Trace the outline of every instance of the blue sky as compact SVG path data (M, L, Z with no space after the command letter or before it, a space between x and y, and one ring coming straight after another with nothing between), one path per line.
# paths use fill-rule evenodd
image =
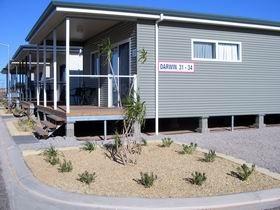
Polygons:
M280 5L280 0L171 0L112 0L68 0L74 2L98 3L105 4L111 4L124 5L139 6L157 8L203 13L218 14L232 16L236 16L276 21L280 21L280 15L279 11ZM12 57L18 46L25 43L25 37L49 3L51 0L0 0L0 24L1 28L0 33L0 42L10 44L10 56ZM0 46L0 70L7 64L7 48ZM4 85L5 81L0 74L0 86Z

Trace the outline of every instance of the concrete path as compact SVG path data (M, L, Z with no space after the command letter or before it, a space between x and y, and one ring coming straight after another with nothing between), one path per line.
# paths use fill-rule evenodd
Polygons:
M63 192L57 189L45 185L36 180L24 162L19 147L15 143L9 134L1 117L0 118L0 131L1 135L0 142L0 159L3 171L3 177L5 181L11 210L71 210L77 209L81 210L96 209L102 209L129 210L158 209L162 210L173 209L179 210L188 209L244 209L248 210L253 209L267 209L279 206L280 202L280 189L276 189L250 193L246 193L222 196L200 198L164 199L146 199L142 198L116 197L112 197L83 195L75 193Z
M259 166L265 168L269 169L271 171L280 173L280 127L269 127L262 129L252 129L231 131L219 132L213 132L206 134L195 133L180 135L168 135L174 140L179 141L188 144L191 142L197 143L201 148L217 150L215 151L222 153L238 158L242 159L248 162L254 163ZM146 136L147 139L152 140L156 138L152 136ZM160 136L156 139L160 140L163 136Z
M2 176L2 172L1 165L0 163L0 210L9 210L10 208L9 209L9 204L8 195L6 191L6 186L4 180Z

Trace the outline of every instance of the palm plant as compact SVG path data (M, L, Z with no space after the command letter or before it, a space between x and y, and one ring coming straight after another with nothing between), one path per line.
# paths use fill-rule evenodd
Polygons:
M111 41L109 37L103 39L100 45L99 46L101 54L105 56L105 59L103 65L107 65L108 63L111 72L113 76L114 84L115 84L118 96L118 103L119 103L120 107L122 107L121 99L120 101L119 99L121 98L120 96L119 89L117 83L117 82L113 68L111 60L112 58L112 51L113 47Z

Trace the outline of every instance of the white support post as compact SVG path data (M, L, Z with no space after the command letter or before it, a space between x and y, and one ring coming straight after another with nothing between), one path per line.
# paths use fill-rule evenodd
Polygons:
M134 99L136 102L137 98L136 99L137 95L138 88L137 81L137 76L135 73L133 76L133 86L134 90L133 88L134 92L133 95L134 93Z
M66 18L66 113L70 113L70 80L69 76L70 72L70 19L68 18Z
M18 92L17 86L18 82L18 65L14 66L16 67L16 73L15 86L15 90L17 94Z
M231 131L234 131L234 116L231 116Z
M47 100L46 85L46 40L44 40L43 44L44 48L43 53L43 93L44 95L43 94L44 98L44 107L47 107Z
M112 75L110 74L108 74L108 107L112 107L113 102L112 101L112 93L113 95L112 86L113 88L112 79Z
M36 68L36 92L37 106L40 105L40 94L39 79L39 45L37 45L36 56L36 63L37 61Z
M27 57L26 55L25 64L25 101L28 101L28 74L27 61Z
M29 75L28 79L29 77L28 82L28 86L29 98L28 96L29 100L30 102L31 100L31 84L30 86L31 80L31 71L32 67L31 64L32 60L32 56L33 55L29 54L29 68L28 77Z
M101 85L100 80L102 78L98 77L98 107L102 106L101 105L101 90L100 83ZM98 57L97 62L97 66L98 72L97 70L98 74L99 76L100 74L100 62L99 64L100 61Z
M53 33L53 78L54 76L53 85L53 92L54 96L53 94L54 104L54 110L57 110L57 55L56 51L57 45L56 34L56 30L54 30Z
M108 121L104 120L104 139L106 142L107 138L107 122Z

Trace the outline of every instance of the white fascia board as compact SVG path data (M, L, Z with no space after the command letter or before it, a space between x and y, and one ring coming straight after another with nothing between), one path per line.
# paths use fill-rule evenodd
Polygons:
M107 15L123 17L132 17L136 18L153 19L159 19L160 17L160 15L156 15L140 13L122 12L105 10L87 9L76 8L58 7L57 6L56 11L61 12L81 13L88 14L92 14Z
M202 24L206 24L224 26L239 27L243 28L260 29L265 30L280 31L280 27L274 26L263 25L255 24L243 23L226 21L210 20L205 19L187 18L171 16L164 16L164 19L169 21L186 22Z

